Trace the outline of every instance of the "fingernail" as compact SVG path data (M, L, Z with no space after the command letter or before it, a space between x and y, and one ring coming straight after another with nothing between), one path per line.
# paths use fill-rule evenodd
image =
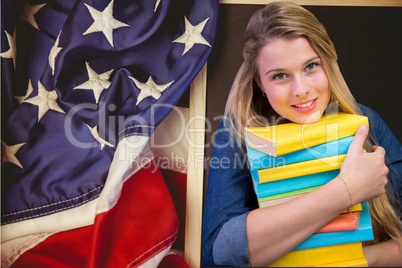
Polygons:
M363 124L359 127L363 130L368 130L368 126L365 124Z

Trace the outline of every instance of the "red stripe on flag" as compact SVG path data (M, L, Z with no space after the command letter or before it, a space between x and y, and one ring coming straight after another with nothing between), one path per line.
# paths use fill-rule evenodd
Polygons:
M177 250L184 251L184 241L186 217L186 188L187 174L171 170L160 168L167 186L170 192L172 199L173 200L178 217L179 223L178 235L172 247L172 248Z
M59 233L51 236L41 243L25 253L16 261L12 267L117 267L134 267L142 264L160 252L170 247L177 237L178 225L178 218L171 197L160 172L153 161L147 167L140 170L124 183L118 203L110 210L97 216L93 225Z

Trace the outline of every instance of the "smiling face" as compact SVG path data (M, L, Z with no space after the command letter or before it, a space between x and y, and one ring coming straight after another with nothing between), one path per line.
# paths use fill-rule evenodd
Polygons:
M262 48L257 61L260 80L259 85L265 93L270 104L275 111L280 115L296 123L311 123L319 120L324 112L329 102L331 95L327 76L322 66L321 60L319 56L313 49L305 38L290 39L278 38L273 40Z

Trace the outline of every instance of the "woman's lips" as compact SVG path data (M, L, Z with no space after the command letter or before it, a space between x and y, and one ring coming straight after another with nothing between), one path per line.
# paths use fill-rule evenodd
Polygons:
M303 112L304 113L309 112L315 108L317 101L317 99L313 99L306 102L294 105L292 105L293 108L299 112Z

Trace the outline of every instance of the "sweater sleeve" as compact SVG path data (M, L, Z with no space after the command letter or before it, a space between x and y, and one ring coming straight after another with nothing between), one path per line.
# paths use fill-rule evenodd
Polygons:
M244 267L249 266L248 257L248 249L246 229L246 217L248 213L245 213L233 218L232 218L222 226L215 240L213 247L213 256L215 264L221 265L230 266Z
M246 234L246 227L245 222L247 213L258 207L257 200L254 191L251 177L246 158L238 146L231 134L230 128L225 125L227 121L223 119L220 124L215 136L214 146L209 166L210 166L203 214L202 235L202 266L243 266L248 264L248 248Z

